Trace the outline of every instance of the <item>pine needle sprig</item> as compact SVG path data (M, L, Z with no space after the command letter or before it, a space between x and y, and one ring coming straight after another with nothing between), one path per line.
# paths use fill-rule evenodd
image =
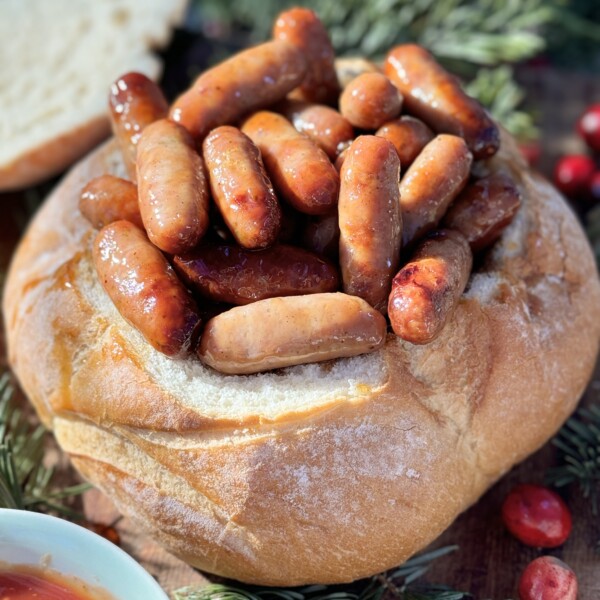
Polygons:
M204 586L190 586L174 591L174 600L381 600L385 597L392 597L398 600L460 600L471 598L470 594L453 590L446 586L415 583L428 571L435 560L457 550L458 546L448 546L411 558L400 567L378 575L363 581L345 586L333 586L317 585L293 588L262 588L240 584L233 586L218 584L211 584Z
M581 408L562 428L552 442L559 450L562 456L562 464L549 470L547 474L547 481L555 486L560 487L574 483L578 484L583 496L591 500L593 514L598 515L598 506L600 482L600 405L595 404L588 408Z
M46 431L42 425L32 425L24 414L14 403L14 390L7 372L0 376L0 507L16 509L53 511L65 516L80 519L81 515L63 504L61 500L81 494L91 486L87 484L78 484L55 492L52 484L54 469L45 466L43 461Z

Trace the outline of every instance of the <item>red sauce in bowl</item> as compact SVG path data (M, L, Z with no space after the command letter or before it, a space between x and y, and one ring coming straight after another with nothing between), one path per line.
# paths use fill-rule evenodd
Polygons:
M4 566L0 573L0 600L114 600L113 596L98 588L89 585L77 578L66 576L48 569L23 566Z

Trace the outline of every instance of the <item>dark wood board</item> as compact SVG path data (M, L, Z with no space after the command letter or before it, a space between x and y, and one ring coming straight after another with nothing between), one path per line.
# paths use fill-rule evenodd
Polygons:
M538 550L522 546L505 531L500 518L500 506L508 490L518 482L543 482L545 471L557 461L555 449L549 444L514 469L482 497L480 501L460 517L433 545L459 544L460 550L438 561L426 577L431 582L447 584L457 589L471 592L477 600L504 600L517 598L516 588L519 575L529 561L541 554ZM548 173L557 155L563 152L583 149L572 133L573 122L585 105L591 102L593 93L599 98L597 85L592 87L584 76L545 70L523 70L520 75L530 90L530 98L539 108L542 131L542 146L545 152L540 167ZM206 582L202 575L169 554L137 530L128 519L120 519L109 499L93 489L83 499L85 514L90 520L105 523L115 523L122 540L122 546L156 577L165 590L171 592L180 586ZM563 491L574 517L574 531L565 545L551 554L560 557L573 567L580 580L580 600L595 600L600 598L600 555L596 549L600 536L600 520L592 515L590 503L573 487ZM40 193L38 188L24 193L0 194L0 274L4 272L25 225L27 214L25 206L32 193ZM600 369L599 367L582 401L587 404L600 401ZM0 367L8 366L3 329L0 335ZM66 481L76 480L76 474L62 461L60 476ZM42 191L46 191L52 186L48 185Z

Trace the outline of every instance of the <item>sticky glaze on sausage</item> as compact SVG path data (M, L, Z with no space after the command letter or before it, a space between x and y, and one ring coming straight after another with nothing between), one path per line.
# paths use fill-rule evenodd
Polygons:
M284 98L286 94L303 81L307 67L302 51L295 46L283 41L276 40L265 43L242 52L203 73L188 90L175 101L171 109L170 117L187 128L197 140L201 140L214 128L221 125L234 123L246 114L268 106Z
M393 120L386 123L376 131L375 135L388 140L394 145L400 159L402 170L405 172L428 143L434 139L435 135L427 125L418 119L408 115L404 115L397 119Z
M209 216L209 194L202 160L196 151L190 134L181 126L164 118L146 127L138 143L137 167L138 193L141 216L149 238L160 249L170 254L181 254L195 247L208 228Z
M418 45L408 44L395 47L388 53L384 67L384 72L402 93L406 110L426 123L437 133L449 133L463 138L476 159L486 158L496 153L500 144L499 131L495 124L478 102L464 93L455 77L440 66L429 52Z
M159 86L143 74L135 72L130 72L117 79L111 86L109 96L109 103L112 128L121 150L125 166L130 177L135 181L136 173L136 147L143 129L152 122L167 116L168 112L168 104Z
M247 134L258 147L262 155L268 173L280 198L284 199L300 212L315 215L329 213L336 204L339 187L339 175L325 153L311 140L297 131L289 121L277 113L264 111L253 114L242 126L242 131Z
M211 245L201 246L190 255L174 258L174 266L182 278L190 287L213 301L241 305L272 297L310 294L336 291L340 283L336 267L329 262L306 250L288 245L279 244L265 250L251 251L231 245Z
M375 136L359 136L349 149L341 170L341 186L338 210L340 233L339 258L341 267L344 292L361 297L375 308L385 313L392 279L398 269L402 236L402 224L399 193L400 162L392 143Z
M472 266L472 254L467 240L458 232L450 230L439 230L422 242L418 247L408 263L399 272L394 279L388 305L388 313L392 327L398 337L415 344L427 344L437 337L454 311L467 284Z
M247 374L295 365L357 355L379 349L385 342L387 325L384 317L360 298L339 293L266 299L246 306L236 307L211 319L206 326L198 352L202 361L219 371L231 374Z
M200 324L197 307L189 292L179 280L174 271L160 251L148 239L142 230L128 221L117 221L101 229L95 240L93 252L94 262L100 282L122 316L140 332L154 348L170 356L182 356L192 349L198 335Z
M91 223L94 228L99 229L108 224L120 220L127 220L143 228L138 202L137 186L133 182L108 174L93 178L83 189L79 201L79 208L84 217Z
M255 249L268 247L276 241L281 225L281 211L270 181L267 175L258 149L250 139L237 128L230 126L223 126L213 130L203 141L203 155L209 175L210 186L213 198L227 225L238 243L244 248Z

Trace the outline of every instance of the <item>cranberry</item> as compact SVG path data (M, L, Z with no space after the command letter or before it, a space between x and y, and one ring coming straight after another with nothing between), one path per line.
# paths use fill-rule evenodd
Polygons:
M557 163L554 170L554 177L555 185L566 195L572 198L587 192L589 184L595 170L595 166L594 162L590 157L583 155L571 155L561 158Z
M600 203L600 171L596 171L592 177L589 188L589 195L591 200L596 203Z
M534 547L551 548L559 546L565 542L571 532L572 524L572 519L568 508L562 499L556 493L549 489L538 485L522 484L515 487L507 496L502 507L502 514L505 525L512 534L523 543Z
M549 556L543 556L534 560L527 566L520 579L518 591L520 600L577 600L578 586L576 575L570 567L555 557Z
M596 152L600 152L600 104L594 104L587 109L580 118L577 124L577 128L580 134L590 148Z

